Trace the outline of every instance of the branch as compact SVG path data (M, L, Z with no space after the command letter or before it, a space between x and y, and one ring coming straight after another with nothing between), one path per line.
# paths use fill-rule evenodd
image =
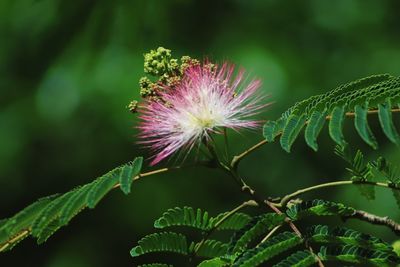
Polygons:
M387 183L378 182L366 181L335 181L337 182L333 182L325 183L313 186L298 190L292 193L285 196L279 201L279 199L278 198L279 203L272 203L274 206L279 207L285 207L290 200L297 197L298 196L308 192L318 190L322 188L353 184L357 185L358 184L363 184L381 187L389 188L397 190L400 190L400 188L399 188Z
M267 139L266 141L265 139L254 145L240 154L233 157L233 158L230 165L232 169L237 169L237 167L240 161L245 157L262 146L267 143Z
M355 210L353 214L345 217L343 218L346 219L353 218L368 222L372 224L381 225L389 227L395 234L400 235L400 224L397 223L393 220L387 217L388 216L382 217L360 210Z

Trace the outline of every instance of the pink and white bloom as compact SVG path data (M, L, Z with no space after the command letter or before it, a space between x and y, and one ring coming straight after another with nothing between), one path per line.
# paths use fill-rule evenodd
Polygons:
M224 127L236 130L243 128L251 129L259 126L261 121L251 120L250 117L260 112L267 104L260 102L265 98L260 90L261 80L253 80L249 82L245 82L244 70L241 70L234 76L235 65L225 63L220 66L215 66L212 71L205 64L189 67L183 76L180 84L172 88L166 88L159 94L164 101L151 101L147 100L145 104L139 108L141 122L139 126L140 132L139 137L144 140L140 142L149 146L155 153L151 165L156 164L180 149L184 148L189 152L195 144L201 144L202 139L209 140L212 133L220 133L219 129Z

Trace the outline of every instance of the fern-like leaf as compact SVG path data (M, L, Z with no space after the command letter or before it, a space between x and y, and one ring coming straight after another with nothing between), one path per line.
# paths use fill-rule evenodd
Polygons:
M220 224L218 225L216 229L219 230L238 230L242 228L247 224L250 222L251 218L250 216L244 213L243 213L238 212L233 214L226 219ZM209 225L208 228L211 229L215 227L216 223L217 223L228 213L222 213L210 219Z
M226 259L221 257L216 257L218 258L215 258L207 260L201 262L197 267L225 267L230 266L230 261Z
M344 246L333 246L321 247L320 251L317 255L324 261L338 261L344 263L357 264L361 264L369 266L386 267L395 266L400 263L400 259L393 251L392 253L376 250L370 250L350 245Z
M364 141L373 148L377 149L378 145L376 139L373 134L368 124L367 118L368 108L367 110L368 104L367 102L366 104L362 106L360 105L356 105L354 109L355 111L355 119L354 121L356 130Z
M324 112L315 111L311 114L309 122L305 130L305 137L306 143L315 151L319 150L318 149L318 145L316 141L319 134L323 127L326 120L326 110L322 111Z
M354 213L354 209L346 206L342 204L323 200L316 199L316 200L307 201L297 204L292 205L291 207L286 210L286 214L293 220L298 220L305 217L312 216L332 216L336 215L343 216L348 216Z
M74 216L87 207L93 208L119 181L122 174L121 170L125 169L124 165L113 170L92 182L88 184L76 188L66 193L54 195L40 199L10 218L1 220L0 227L0 252L9 250L13 247L20 241L30 235L36 238L39 244L45 241L56 231L61 227L67 224ZM132 164L128 164L138 170L138 165ZM131 178L129 182L133 182Z
M228 244L216 240L208 239L203 242L202 244L201 242L192 245L193 249L191 250L196 250L197 247L201 244L200 248L197 250L196 255L201 257L210 258L219 257L224 255L227 253L228 245Z
M331 137L337 144L341 146L345 146L347 144L344 138L343 131L343 127L345 116L345 107L343 106L338 106L334 108L332 112L331 117L329 124L329 133Z
M121 172L121 168L117 168L97 179L92 185L89 190L87 196L87 206L92 209L96 206L99 201L108 193L119 180L119 176Z
M306 121L306 116L301 116L293 115L288 118L288 119L280 139L281 145L284 150L288 152L290 152L291 147L297 137L298 136Z
M307 235L309 236L308 240L319 243L330 244L343 244L357 246L369 249L391 252L393 249L391 245L387 243L376 237L366 234L350 229L342 227L338 227L330 228L325 225L314 225L307 230Z
M230 254L244 250L247 246L247 245L258 237L264 234L270 230L274 227L283 223L284 223L285 218L284 214L267 213L259 216L254 217L247 225L238 231L234 233L231 239L229 250Z
M123 166L122 165L121 173L119 176L120 187L122 191L126 194L129 194L131 190L132 179L137 175L138 175L141 170L143 161L143 157L138 157L134 159L134 160L131 164L127 164Z
M154 226L156 228L162 229L167 227L174 226L186 226L196 228L202 230L209 230L209 221L210 219L207 211L204 212L200 209L195 210L194 208L185 206L184 208L176 207L172 209L168 209L160 218L155 221Z
M379 120L382 128L385 134L391 142L395 143L396 145L400 145L400 137L393 123L391 109L392 107L390 98L388 98L385 103L382 103L378 105L378 110Z
M252 249L246 250L242 255L237 258L232 266L235 267L239 266L244 267L252 267L257 266L277 255L288 250L289 249L303 242L303 240L293 232L285 232L280 234L279 234L256 247Z
M282 148L289 152L292 145L305 123L307 125L305 135L306 142L312 149L317 150L316 140L324 124L324 117L330 119L329 126L329 133L332 139L338 144L342 146L346 144L343 133L344 120L346 115L355 115L355 126L358 133L365 142L374 148L378 146L367 121L367 114L371 111L374 113L378 112L382 128L389 139L394 143L399 144L400 140L393 123L391 113L392 113L391 107L400 104L400 78L391 76L387 74L381 75L375 75L354 81L340 86L324 94L313 96L297 103L293 106L283 113L281 117L274 121L269 121L264 125L263 134L268 142L272 142L275 138L281 134L280 141ZM325 112L327 116L322 116Z
M171 252L186 255L188 254L188 248L187 241L185 236L181 234L170 232L164 232L160 233L156 233L148 235L144 237L140 240L138 242L139 245L133 248L130 252L131 256L134 257L140 256L144 254L158 252Z
M312 266L317 262L316 257L312 255L310 251L304 250L306 251L299 251L291 255L285 259L278 263L273 266L274 267L305 267Z

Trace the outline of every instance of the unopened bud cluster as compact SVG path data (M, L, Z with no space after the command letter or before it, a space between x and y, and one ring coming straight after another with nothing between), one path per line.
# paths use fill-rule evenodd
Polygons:
M171 50L160 47L155 50L152 50L148 53L144 54L144 72L155 78L150 79L150 78L146 76L141 77L139 81L140 94L142 98L152 101L163 101L160 94L166 87L171 89L179 85L183 75L189 67L193 66L200 65L199 60L186 56L182 56L180 60L171 57ZM132 101L128 107L131 112L136 112L137 105L137 101Z

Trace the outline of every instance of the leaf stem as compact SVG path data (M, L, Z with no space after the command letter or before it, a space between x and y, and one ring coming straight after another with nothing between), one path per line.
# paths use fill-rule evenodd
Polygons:
M243 152L241 154L234 156L231 162L231 168L236 170L239 163L242 159L268 142L264 139Z
M181 166L177 166L175 167L163 168L147 172L141 173L133 177L132 176L132 181L135 181L141 178L142 177L144 177L152 175L169 171L173 169L177 169L181 168ZM120 183L118 183L114 185L113 188L117 188L120 187Z
M389 188L397 190L400 190L400 188L399 188L388 183L377 182L367 181L355 181L345 180L347 181L342 181L330 182L317 185L298 190L294 192L283 197L279 202L280 203L272 203L274 206L279 207L285 207L290 200L300 195L304 194L308 192L317 190L322 188L353 184L357 185L358 184L363 184L381 187Z

